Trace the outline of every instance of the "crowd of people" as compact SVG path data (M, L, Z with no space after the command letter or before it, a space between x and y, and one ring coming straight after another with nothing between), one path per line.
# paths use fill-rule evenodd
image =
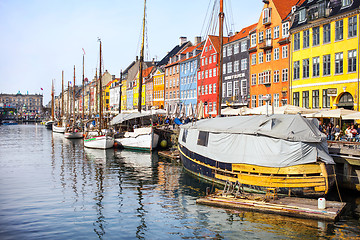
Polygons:
M344 124L342 128L341 129L339 125L334 126L332 123L325 124L321 124L323 123L321 121L319 124L319 130L327 135L327 140L336 141L343 141L360 142L360 129L358 125L350 124Z

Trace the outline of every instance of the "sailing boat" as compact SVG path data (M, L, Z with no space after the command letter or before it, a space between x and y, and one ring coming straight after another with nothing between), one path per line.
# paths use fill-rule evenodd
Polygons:
M73 102L73 112L72 116L73 120L72 122L72 126L68 127L65 132L64 137L70 139L74 139L83 138L83 131L75 124L77 124L76 122L75 105L75 67L74 65L74 75L73 90L73 94L72 98Z
M148 127L144 127L136 128L131 132L126 132L122 138L116 138L115 140L121 147L130 149L151 151L152 149L156 148L159 139L159 135L155 134L152 126ZM142 102L142 92L143 74L144 52L144 43L145 37L144 39L145 34L146 0L144 0L144 13L143 22L142 37L142 41L140 53L139 70L139 83L138 106L138 112L139 120L143 115L141 114ZM127 120L135 119L130 116ZM120 113L118 116L123 117Z
M45 123L45 127L50 130L52 130L52 129L54 122L54 82L52 81L51 98L52 99L51 102L51 120L50 120Z
M222 59L223 48L220 43L219 59L219 77L217 86L218 102L217 109L218 117L199 121L194 124L190 123L180 126L180 132L178 140L181 160L187 171L201 178L223 185L227 182L237 184L247 190L265 192L270 189L275 189L280 193L315 197L326 195L335 182L334 167L334 162L329 154L325 135L318 130L316 123L306 119L299 115L275 115L269 116L261 115L251 116L221 117ZM220 42L222 43L223 14L223 1L220 0L219 28Z
M102 67L102 43L100 39L99 38L100 46L100 59L99 80L99 84L97 88L98 91L99 89L99 98L100 102L99 107L99 118L97 126L97 130L95 131L89 132L91 131L86 132L84 142L84 146L88 148L105 149L112 148L114 144L114 142L113 133L107 129L103 122L103 107L102 86L102 71L101 73Z
M53 132L62 133L64 133L66 129L65 123L63 118L64 104L64 88L63 90L64 84L64 71L62 71L62 88L61 103L61 107L60 120L57 122L58 123L53 125Z

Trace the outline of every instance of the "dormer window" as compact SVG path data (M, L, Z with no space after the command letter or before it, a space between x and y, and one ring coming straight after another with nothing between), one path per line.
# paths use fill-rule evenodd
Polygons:
M342 0L342 8L350 6L352 4L353 0Z
M299 23L304 22L306 19L306 11L307 10L303 9L299 11Z
M189 58L190 54L189 56L189 52L186 53L186 58Z
M263 24L270 24L271 22L271 8L265 8L263 11Z

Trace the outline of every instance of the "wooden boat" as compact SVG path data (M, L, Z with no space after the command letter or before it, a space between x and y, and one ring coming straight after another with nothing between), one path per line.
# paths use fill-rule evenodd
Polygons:
M241 116L200 120L194 124L181 125L179 137L179 149L181 159L186 170L201 178L221 184L229 181L234 183L238 182L248 190L265 191L269 188L275 188L279 193L317 197L327 194L335 181L334 172L334 162L328 152L326 136L320 132L315 124L299 115L274 115L270 116L259 115L255 116Z
M159 139L159 135L155 133L154 132L152 127L143 127L141 128L135 128L133 132L125 132L124 137L120 138L116 138L115 141L116 142L122 146L122 147L127 149L142 150L150 151L156 148L158 144Z
M68 139L76 139L83 138L84 136L83 132L81 131L67 131L64 133L64 137ZM75 130L77 130L76 128Z
M99 90L99 117L98 122L96 127L97 129L96 131L90 132L85 133L84 143L84 147L90 148L105 149L112 148L114 144L114 141L113 132L107 129L106 128L106 123L103 122L103 107L102 86L102 75L101 71L102 67L102 43L100 39L99 38L100 46L100 59L99 80L99 84L96 89Z
M18 125L18 123L16 121L12 120L5 120L1 123L4 125Z

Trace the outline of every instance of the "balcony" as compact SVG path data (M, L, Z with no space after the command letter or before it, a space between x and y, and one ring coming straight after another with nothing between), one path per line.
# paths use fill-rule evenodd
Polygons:
M273 46L273 41L270 37L270 39L265 39L263 42L259 43L259 48L261 49L268 50L266 49L271 49Z
M263 25L270 25L271 23L271 18L269 17L264 17L263 20Z

